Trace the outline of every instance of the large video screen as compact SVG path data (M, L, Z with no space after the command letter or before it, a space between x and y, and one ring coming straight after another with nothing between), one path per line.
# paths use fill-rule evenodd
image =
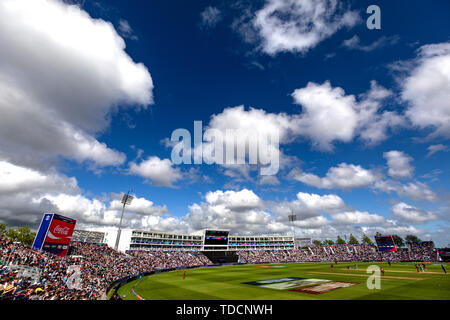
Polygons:
M393 238L391 235L387 235L385 236L375 236L375 238L377 245L379 251L386 251L388 252L393 251L397 251Z
M207 230L205 232L205 245L228 245L228 236L229 232L227 231Z
M44 215L33 245L34 249L46 251L62 257L66 256L71 240L72 235L76 224L76 220L56 214L48 213Z

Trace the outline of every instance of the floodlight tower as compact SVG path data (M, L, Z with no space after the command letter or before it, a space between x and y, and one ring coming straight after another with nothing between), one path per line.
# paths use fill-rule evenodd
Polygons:
M293 214L293 211L291 207L290 209L291 213L288 217L290 222L292 222L292 229L294 244L294 249L295 247L295 227L294 222L297 221L297 216Z
M121 217L119 226L118 233L116 239L115 248L116 252L118 250L119 242L120 242L121 230L122 223L124 211L126 205L130 205L134 197L129 195L129 193L133 190L129 190L123 197L121 202L123 205Z

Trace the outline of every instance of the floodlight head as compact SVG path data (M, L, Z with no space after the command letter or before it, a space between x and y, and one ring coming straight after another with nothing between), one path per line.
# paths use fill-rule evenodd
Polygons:
M289 217L289 221L293 221L292 222L297 220L297 219L296 215L292 215L294 214L287 216Z
M134 198L135 197L128 195L130 194L124 194L124 195L121 202L122 203L126 205L130 205L132 201Z

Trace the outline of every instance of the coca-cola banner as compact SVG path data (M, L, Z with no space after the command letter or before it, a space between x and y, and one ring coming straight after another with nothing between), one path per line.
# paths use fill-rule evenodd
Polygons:
M74 229L75 228L76 220L56 214L53 214L53 216L47 230L46 234L45 239L41 248L42 250L53 253L53 254L64 257L66 256Z

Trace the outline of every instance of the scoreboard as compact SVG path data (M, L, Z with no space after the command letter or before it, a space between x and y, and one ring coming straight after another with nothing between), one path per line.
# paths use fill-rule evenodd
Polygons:
M65 257L67 254L76 222L76 220L56 214L50 213L46 213L43 217L38 231L35 238L32 248L37 250L41 250L52 253L58 256Z
M397 247L396 247L392 236L390 235L387 235L383 236L375 236L376 244L377 242L378 251L383 252L392 252L397 251Z
M207 245L220 245L227 246L228 244L228 237L229 231L211 230L206 230L205 233L204 244Z

